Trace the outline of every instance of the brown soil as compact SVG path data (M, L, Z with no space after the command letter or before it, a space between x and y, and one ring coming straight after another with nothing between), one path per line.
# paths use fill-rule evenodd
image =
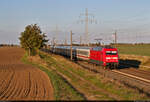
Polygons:
M21 62L21 58L24 54L24 50L20 48L0 48L0 100L53 100L53 89L48 76L43 72L37 68L32 67L34 66L28 65L27 65Z

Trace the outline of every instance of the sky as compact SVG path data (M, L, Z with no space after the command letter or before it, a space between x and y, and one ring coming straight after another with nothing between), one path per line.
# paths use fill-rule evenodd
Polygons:
M26 26L30 24L38 24L43 32L47 34L49 40L51 41L54 36L55 38L57 33L58 33L57 39L59 43L63 43L66 38L69 44L70 34L71 29L74 33L73 38L74 42L78 43L81 35L83 42L85 37L85 23L79 21L86 19L85 16L81 15L85 13L85 9L87 8L90 15L89 18L92 19L92 15L94 15L94 19L98 23L89 23L88 29L89 35L89 41L94 43L96 38L102 38L104 43L109 43L113 41L113 34L116 29L117 33L118 42L124 43L131 42L131 43L142 42L149 43L150 33L150 28L149 30L150 24L150 0L0 0L0 43L15 44L19 44L18 38L21 32L23 32ZM58 30L56 34L56 26L58 27Z

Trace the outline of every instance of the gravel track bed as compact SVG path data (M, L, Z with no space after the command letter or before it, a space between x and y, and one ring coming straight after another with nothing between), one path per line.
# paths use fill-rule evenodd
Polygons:
M123 75L119 73L117 73L107 69L108 70L105 70L100 66L93 65L83 61L78 61L77 63L80 65L84 68L88 70L92 71L96 73L98 73L104 76L105 77L115 80L116 80L132 88L140 90L139 91L139 92L146 93L149 97L150 95L150 83L140 80L127 76ZM135 72L135 69L130 70L130 68L126 68L124 69L120 69L122 70L126 70L123 72L128 74L130 73L134 73L134 76L143 77L145 78L146 77L150 78L148 77L150 76L147 73L150 73L142 70ZM145 73L148 75L143 74L144 73ZM121 70L116 70L119 71ZM142 72L142 75L141 74Z
M65 72L65 70L70 73L71 73L72 76L78 79L78 84L79 82L80 86L82 86L83 89L86 89L88 87L83 87L86 86L82 84L86 84L91 87L88 89L87 90L87 91L84 90L84 91L79 87L78 87L75 85L74 85L77 89L81 91L81 93L88 94L86 93L90 93L86 96L88 98L86 99L92 100L96 100L96 98L97 96L92 94L90 94L94 92L94 90L96 90L103 93L103 94L108 96L113 99L116 99L121 100L121 97L118 96L109 92L108 91L103 89L96 86L92 83L91 83L85 79L81 77L77 74L74 73L67 68L62 65L64 64L58 63L60 64L59 67L60 68L64 70ZM68 77L66 75L65 78L68 79L68 81L72 80ZM68 63L69 64L71 63L67 62L66 61L66 65ZM57 69L53 68L53 69L57 71ZM62 73L58 72L59 73L64 76Z
M119 71L129 74L139 77L150 80L150 72L147 72L145 71L132 68L125 68L127 69L123 69L119 70Z

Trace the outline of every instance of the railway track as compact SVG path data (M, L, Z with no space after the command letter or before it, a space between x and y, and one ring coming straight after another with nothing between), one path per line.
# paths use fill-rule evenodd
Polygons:
M103 75L103 76L113 80L116 80L128 86L139 90L139 92L144 93L146 93L149 97L150 95L150 72L136 69L128 66L129 67L125 67L125 65L122 65L121 69L120 67L120 65L118 70L108 70L108 69L106 70L102 68L99 66L94 65L84 61L78 61L74 62L76 63L81 66L81 67L99 74Z
M133 68L128 68L122 69L124 68L120 69L116 70L117 69L113 70L108 70L108 69L106 70L102 68L100 67L102 66L99 66L93 65L87 62L81 61L77 61L76 63L86 69L90 71L92 71L96 73L98 73L104 76L105 77L107 77L111 79L116 80L120 82L129 86L130 87L138 89L140 92L144 92L145 93L149 96L150 96L150 72L137 69Z
M127 76L140 80L145 82L150 83L150 80L145 78L140 77L137 75L133 75L136 73L130 74L129 74L126 72L124 72L116 70L111 70L114 72Z

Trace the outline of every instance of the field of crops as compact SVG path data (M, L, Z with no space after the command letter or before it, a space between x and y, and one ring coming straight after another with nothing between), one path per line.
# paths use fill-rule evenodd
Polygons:
M0 48L0 100L52 100L53 98L53 89L50 81L48 76L42 71L30 65L27 65L22 62L21 63L21 59L24 54L24 50L20 48L11 47L9 48Z
M141 45L116 45L116 46L118 49L120 54L128 54L137 55L146 56L150 56L150 44L145 44Z

